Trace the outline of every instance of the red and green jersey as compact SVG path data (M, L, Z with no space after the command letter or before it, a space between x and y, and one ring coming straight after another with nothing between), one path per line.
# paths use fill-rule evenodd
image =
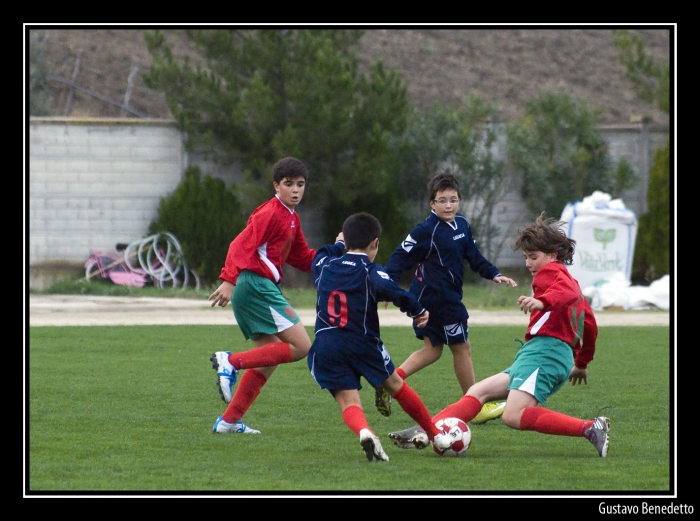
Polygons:
M581 292L578 282L572 277L566 267L561 262L550 262L542 267L533 278L532 286L534 298L540 300L544 306L544 310L531 311L529 324L525 337L527 341L536 336L547 336L559 339L571 346L574 351L576 366L584 370L593 358L598 330L596 321L590 306Z
M276 196L260 206L250 215L245 228L230 244L224 266L221 271L220 278L235 285L241 270L249 270L276 283L280 282L283 276L282 267L286 263L304 272L310 272L311 263L316 251L309 248L302 231L300 219L297 213L286 206Z

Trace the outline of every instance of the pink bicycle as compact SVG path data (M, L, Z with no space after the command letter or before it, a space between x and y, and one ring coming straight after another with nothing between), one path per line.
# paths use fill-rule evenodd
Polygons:
M198 274L188 267L182 254L182 249L175 236L168 232L162 232L128 244L118 243L114 251L93 251L85 264L86 273L85 277L89 281L98 276L103 280L109 279L116 284L139 287L143 287L146 283L152 283L157 287L176 287L196 289L200 289L200 280Z

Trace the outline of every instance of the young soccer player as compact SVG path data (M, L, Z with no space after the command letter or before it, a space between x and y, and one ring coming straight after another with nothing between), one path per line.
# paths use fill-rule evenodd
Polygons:
M510 367L473 385L459 401L447 407L435 416L434 421L447 417L458 417L467 422L478 414L485 401L506 398L506 404L502 417L504 424L514 429L535 431L541 433L585 438L594 445L600 457L606 457L609 444L609 418L601 416L591 420L579 419L545 408L546 400L563 386L568 379L573 385L587 383L587 367L594 357L598 329L594 315L577 282L564 265L572 265L576 240L568 238L562 228L563 222L547 219L541 214L535 221L519 229L513 249L522 249L526 266L533 276L531 296L520 295L517 302L522 312L531 314L525 336L526 343L521 347ZM428 435L418 432L411 439L415 447L422 448L429 444ZM404 444L409 440L398 433L388 435Z
M386 265L386 271L397 283L402 273L417 266L410 288L411 292L418 297L430 313L430 319L425 327L414 324L416 337L424 341L424 346L410 355L400 366L396 372L404 379L440 359L445 343L452 353L454 370L463 395L476 381L471 355L471 346L468 336L468 312L462 301L465 260L471 269L483 278L515 287L517 283L499 272L498 268L484 258L477 246L469 223L464 215L458 213L461 196L459 183L455 177L449 174L438 174L429 181L428 190L431 212L427 219L415 227L401 244L395 249ZM487 403L480 415L471 421L480 424L498 417L502 414L504 403ZM385 417L391 414L391 398L380 388L376 390L375 405Z
M346 218L341 232L348 252L340 242L322 247L313 259L312 272L318 295L316 310L315 338L307 359L310 371L318 385L332 394L341 411L343 421L360 439L361 447L369 461L389 461L379 439L370 428L363 411L359 391L361 387L360 378L364 377L373 387L382 386L423 429L426 437L440 447L451 446L451 437L435 427L423 402L410 386L396 374L393 363L380 337L377 303L381 300L390 301L414 319L415 323L422 326L428 321L429 313L411 293L400 288L384 271L382 266L373 262L378 251L381 225L375 217L367 213L358 213Z
M283 296L279 288L285 263L309 273L315 250L309 248L303 234L299 217L295 210L303 197L308 176L307 167L297 159L287 156L276 163L273 170L273 185L276 195L253 212L249 218L246 227L231 243L220 277L223 282L210 296L211 306L226 306L230 300L237 323L246 339L252 339L255 348L244 352L232 354L228 351L218 351L211 356L212 368L217 371L217 383L221 397L228 405L224 413L215 422L213 432L218 433L260 434L240 420L254 401L278 364L300 360L306 356L311 346L310 338L296 313ZM243 374L236 392L232 397L232 389L240 369L250 369Z

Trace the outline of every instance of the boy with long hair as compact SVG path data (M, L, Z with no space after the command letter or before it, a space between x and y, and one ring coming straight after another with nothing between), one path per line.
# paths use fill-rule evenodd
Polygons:
M540 433L585 438L595 447L600 457L606 457L609 444L609 418L602 416L587 420L572 417L544 407L547 399L561 388L568 379L573 385L587 383L587 367L594 357L598 329L594 315L576 280L571 276L565 265L572 265L576 241L568 237L562 229L563 222L545 218L543 212L535 221L519 228L513 248L522 250L527 268L533 276L532 295L521 295L517 301L521 311L531 314L524 342L510 367L473 385L459 401L448 406L434 417L435 422L442 418L456 417L468 422L477 415L486 401L506 399L502 419L504 424L514 429L535 431ZM416 448L423 448L430 443L425 433L419 431L410 440Z

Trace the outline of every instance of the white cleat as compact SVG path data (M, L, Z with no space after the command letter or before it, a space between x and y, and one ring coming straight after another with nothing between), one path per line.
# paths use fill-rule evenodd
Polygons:
M382 448L379 438L368 429L365 428L360 431L360 440L362 448L369 462L370 461L389 461L389 458Z
M240 420L235 423L229 423L224 420L220 415L216 421L213 428L213 433L229 433L252 434L260 434L260 431L249 427Z

